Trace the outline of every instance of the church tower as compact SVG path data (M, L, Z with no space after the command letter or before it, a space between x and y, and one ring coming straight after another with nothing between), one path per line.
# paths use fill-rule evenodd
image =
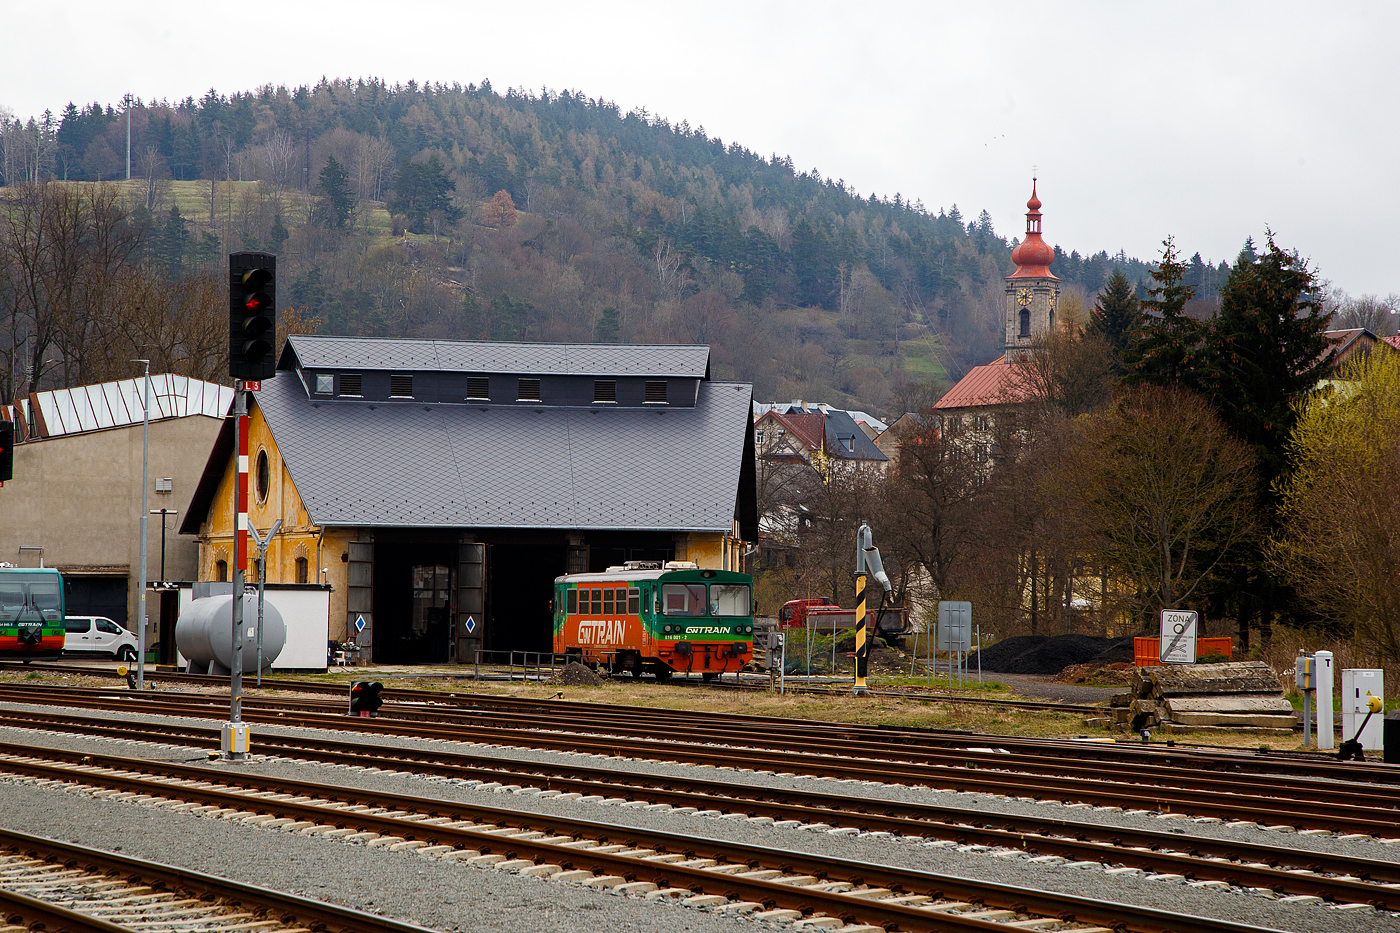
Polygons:
M1027 226L1024 240L1013 250L1012 259L1016 266L1015 272L1006 277L1006 323L1005 336L1006 358L1009 363L1027 360L1034 340L1043 338L1054 326L1060 281L1049 269L1054 259L1054 250L1042 240L1040 202L1036 197L1034 178L1032 195L1027 204Z

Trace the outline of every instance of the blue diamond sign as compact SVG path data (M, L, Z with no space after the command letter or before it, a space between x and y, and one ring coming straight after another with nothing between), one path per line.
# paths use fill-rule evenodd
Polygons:
M366 626L366 622L363 615L358 615L354 623L357 632L362 632Z
M477 626L473 616L469 615L464 625L465 628L468 634L472 634Z

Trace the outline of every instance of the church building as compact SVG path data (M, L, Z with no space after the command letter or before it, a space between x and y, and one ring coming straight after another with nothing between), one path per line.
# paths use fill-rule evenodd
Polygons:
M1033 191L1027 206L1025 239L1011 252L1015 270L1005 278L1006 307L1004 353L988 364L974 367L933 406L941 429L947 437L961 437L975 460L987 462L991 454L994 409L1023 401L1026 382L1021 366L1029 360L1033 346L1055 327L1061 280L1049 269L1054 259L1054 249L1043 240L1041 206L1033 181Z

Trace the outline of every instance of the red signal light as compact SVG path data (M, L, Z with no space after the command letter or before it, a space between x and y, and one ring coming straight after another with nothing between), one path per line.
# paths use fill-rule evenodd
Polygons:
M265 295L259 293L248 298L245 302L245 307L252 312L261 311L268 303Z

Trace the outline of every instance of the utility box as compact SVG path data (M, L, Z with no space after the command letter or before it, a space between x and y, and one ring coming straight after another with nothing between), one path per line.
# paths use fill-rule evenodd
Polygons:
M1383 699L1383 671L1378 669L1346 669L1341 672L1341 689L1342 741L1357 738L1364 750L1379 751L1383 749L1383 719L1379 714L1371 715L1368 722L1368 699L1373 696ZM1361 728L1363 722L1367 723L1358 737L1357 730Z
M1383 759L1385 763L1394 764L1400 764L1400 710L1392 710L1385 714L1383 733L1385 745Z

